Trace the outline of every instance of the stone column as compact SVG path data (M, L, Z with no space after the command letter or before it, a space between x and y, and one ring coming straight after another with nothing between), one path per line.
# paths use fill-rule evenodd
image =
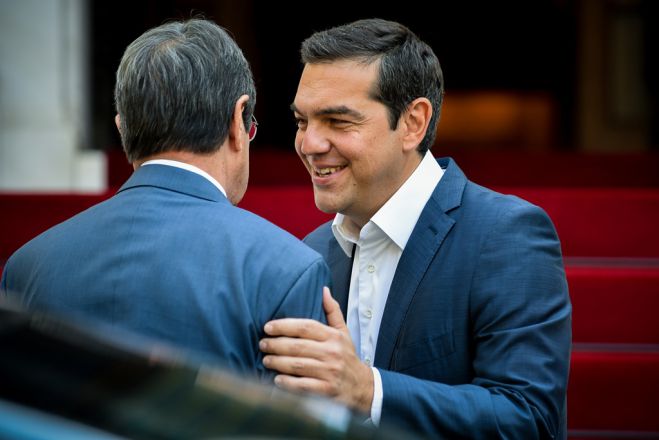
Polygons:
M88 3L84 0L0 0L0 191L103 191L106 185L105 156L102 151L92 150L88 144L90 126L88 69L89 71Z

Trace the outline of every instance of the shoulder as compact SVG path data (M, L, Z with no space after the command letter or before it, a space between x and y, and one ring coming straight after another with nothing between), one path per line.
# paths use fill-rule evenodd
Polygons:
M542 209L518 197L498 192L480 185L470 180L451 157L439 158L438 162L444 171L443 176L436 187L426 208L433 208L429 210L437 215L438 211L446 213L455 220L472 219L479 222L482 228L489 220L501 218L509 210L534 212L540 215L545 215ZM476 223L473 227L479 227Z
M330 284L330 271L322 255L285 230L257 215L243 209L235 207L231 209L233 218L230 236L231 259L242 262L243 276L250 278L246 282L254 287L256 305L259 312L266 312L272 308L264 305L269 304L277 309L274 315L260 316L263 322L275 317L296 316L304 316L322 320L322 287Z
M252 245L260 249L262 253L277 255L284 260L293 259L297 261L305 261L307 262L322 259L320 255L292 234L267 220L249 211L236 207L230 208L232 218L230 227L234 228L237 235L244 245Z
M68 255L73 248L79 244L75 231L80 229L76 227L93 207L53 226L33 237L13 252L4 265L4 272L2 286L4 290L12 289L16 292L21 292L26 289L29 282L34 283L35 272L42 272L46 269L52 271L54 264L61 264L65 259L61 258L61 254Z
M465 179L459 194L447 194L447 188L440 188L443 182L441 180L430 201L419 221L426 226L434 224L451 224L451 232L450 237L454 240L469 243L476 247L486 239L504 234L512 238L523 239L529 233L529 229L534 229L545 235L555 235L555 230L551 221L543 209L516 196L495 191Z
M555 259L558 267L561 258L560 241L552 220L542 208L514 195L500 193L471 183L465 188L464 209L456 225L458 229L479 244L481 252L492 251L494 255L499 255L494 259L515 261L520 265L527 265L539 258L550 258Z
M515 195L502 193L479 185L469 181L465 188L463 200L463 207L470 212L482 217L499 221L520 216L529 216L550 219L545 211L540 207Z
M44 256L50 252L71 246L76 244L76 240L77 232L84 228L93 229L99 227L99 222L105 218L103 211L103 206L107 204L109 199L87 208L39 233L22 245L14 254L15 258L22 257L33 256L33 254Z
M304 238L304 243L324 256L328 254L330 244L336 241L333 234L331 226L333 221L328 221L317 228Z

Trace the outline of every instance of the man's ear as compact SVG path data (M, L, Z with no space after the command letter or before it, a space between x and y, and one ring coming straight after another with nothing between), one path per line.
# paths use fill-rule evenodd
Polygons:
M248 136L245 126L243 116L243 111L249 99L250 99L248 95L243 95L236 101L229 129L228 143L230 148L236 151L239 151L247 145L244 141Z
M425 136L432 116L432 105L428 99L421 97L412 101L402 116L402 121L405 131L403 134L403 146L404 150L415 150L421 142Z
M116 127L120 134L121 134L121 120L119 114L116 114L115 118L114 119Z

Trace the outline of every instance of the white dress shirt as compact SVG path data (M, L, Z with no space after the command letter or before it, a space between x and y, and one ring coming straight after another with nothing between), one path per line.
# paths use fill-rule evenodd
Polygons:
M401 255L426 204L444 173L430 151L428 151L417 168L407 180L378 211L360 231L352 222L347 222L342 214L337 214L332 225L332 231L340 246L349 257L355 252L352 269L346 318L348 327L357 353L362 361L373 369L374 381L374 393L370 416L373 423L379 424L381 414L383 393L381 378L377 369L372 367L381 322L390 287Z
M212 183L216 187L226 196L226 191L219 182L206 172L199 168L193 165L186 163L178 161L166 159L155 159L143 162L141 166L152 165L162 165L175 167L187 170L202 176Z

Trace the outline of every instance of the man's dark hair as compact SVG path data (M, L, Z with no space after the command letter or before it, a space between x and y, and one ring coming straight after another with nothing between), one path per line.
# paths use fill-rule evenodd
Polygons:
M443 74L438 59L431 48L406 27L399 23L380 19L365 19L315 33L303 42L301 48L301 59L304 64L313 64L326 63L341 60L354 60L368 64L380 61L378 79L371 93L372 98L384 104L388 109L390 126L392 130L396 129L400 116L414 99L421 97L428 98L434 110L426 135L417 148L422 155L433 145L444 92Z
M188 151L196 153L210 153L216 151L227 138L235 104L241 95L248 95L249 99L243 113L246 129L248 129L256 100L256 93L251 70L241 50L225 30L213 22L200 19L194 19L182 22L171 22L147 31L128 46L123 56L117 72L115 91L115 105L120 118L120 131L123 147L130 162L166 151Z

